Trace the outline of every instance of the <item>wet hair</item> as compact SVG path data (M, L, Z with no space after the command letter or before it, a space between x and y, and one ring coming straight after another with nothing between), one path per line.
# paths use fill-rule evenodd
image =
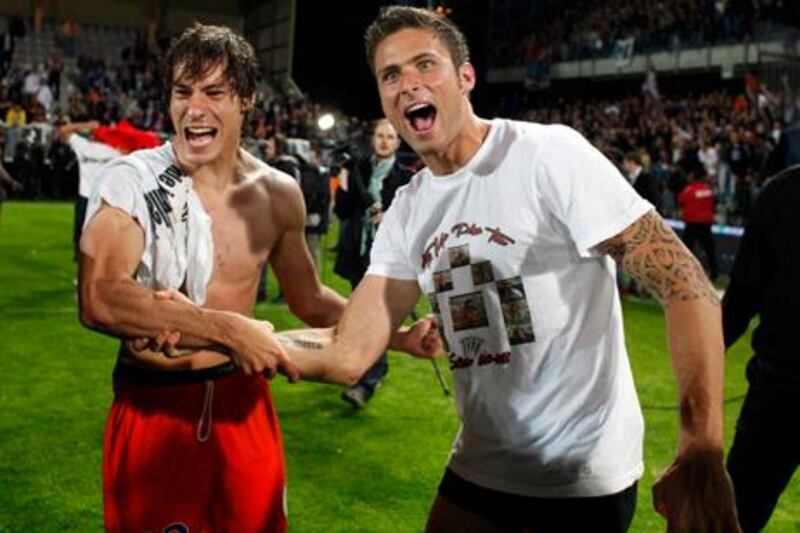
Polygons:
M367 29L364 36L366 48L367 61L373 73L375 73L374 57L377 47L389 36L404 29L424 29L432 31L439 40L447 47L454 65L457 68L469 61L469 49L465 37L455 24L447 18L432 11L424 9L404 6L390 6L382 9L378 16Z
M180 68L183 77L190 81L196 81L208 75L218 66L223 65L223 77L233 91L242 101L250 99L255 93L258 74L258 63L252 46L242 37L227 27L207 25L196 22L193 26L186 29L171 45L166 55L163 70L167 100L172 91L176 70Z

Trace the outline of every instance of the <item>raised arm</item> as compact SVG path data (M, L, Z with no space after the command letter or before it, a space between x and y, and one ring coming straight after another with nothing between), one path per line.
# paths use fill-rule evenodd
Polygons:
M187 347L223 346L231 351L233 360L245 373L262 372L273 375L279 370L293 380L297 377L296 368L269 332L254 321L235 313L202 308L185 300L158 298L154 291L141 285L133 279L144 249L144 232L130 214L105 204L90 221L81 238L80 285L80 319L85 326L123 339L148 337L154 338L164 331L180 332L180 345Z
M724 351L719 298L698 261L660 217L653 210L643 216L621 233L599 245L599 249L621 262L625 270L643 284L664 305L670 354L678 385L680 413L679 455L653 487L654 504L675 531L739 531L736 519L731 486L723 465L723 381Z
M96 121L86 121L82 122L74 122L65 124L59 127L57 131L58 136L63 139L67 139L72 134L81 131L93 131L99 127L100 123Z

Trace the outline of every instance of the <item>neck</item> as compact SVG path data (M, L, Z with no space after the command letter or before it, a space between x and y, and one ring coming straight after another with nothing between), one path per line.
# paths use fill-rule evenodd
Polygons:
M443 152L421 155L422 160L435 175L446 175L455 172L467 164L477 152L488 134L490 127L489 123L473 114L470 109L465 123Z
M218 190L223 190L238 180L239 156L239 149L237 145L230 150L225 150L215 159L203 164L194 164L182 157L179 149L172 148L178 165L184 174L191 177L196 187Z

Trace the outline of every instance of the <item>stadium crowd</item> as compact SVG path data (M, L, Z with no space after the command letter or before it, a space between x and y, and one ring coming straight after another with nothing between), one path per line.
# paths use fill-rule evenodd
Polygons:
M645 94L614 100L596 100L556 99L537 107L528 107L523 103L515 114L519 118L542 123L564 123L580 131L621 168L624 155L636 151L643 164L661 183L664 193L660 207L663 213L674 218L677 214L676 197L687 183L687 174L701 164L717 194L718 220L739 224L744 220L765 179L783 168L786 148L784 131L791 126L796 129L800 116L800 99L789 91L769 93L753 75L749 75L750 87L737 94L730 94L719 90L701 94L671 95Z
M526 64L544 58L551 62L604 57L611 55L618 40L634 38L636 49L640 51L690 47L702 45L748 41L758 37L767 37L787 24L796 23L799 16L793 2L786 0L663 0L656 2L641 0L612 0L605 2L578 0L565 7L564 3L545 3L546 7L529 16L495 10L494 29L490 37L492 44L490 62L495 67ZM796 32L787 34L788 46L796 40Z
M96 121L102 124L115 124L123 119L136 128L156 132L166 138L171 129L164 102L159 61L169 43L168 37L149 43L144 32L139 32L129 46L120 46L115 61L107 62L108 52L94 54L90 42L79 47L82 30L71 18L53 38L54 44L48 61L35 64L21 61L13 46L34 30L20 17L14 17L0 25L0 42L5 43L2 58L4 68L0 73L0 152L5 167L23 183L23 195L29 199L73 197L77 184L77 167L74 155L56 133L63 124ZM257 107L251 112L246 143L254 154L266 159L265 142L276 135L310 141L305 147L336 147L340 139L349 139L361 135L365 125L356 119L344 118L332 130L323 132L316 126L321 109L298 92L282 92L265 83L260 86ZM64 30L68 25L70 38L64 37ZM304 152L308 160L309 152L307 148Z
M625 154L635 153L646 171L655 177L663 192L659 207L666 216L678 217L677 196L688 182L688 174L701 162L717 195L717 221L742 224L765 178L782 168L779 158L784 130L800 121L800 103L788 86L767 89L752 72L738 93L715 91L698 94L659 94L656 86L645 87L641 95L609 100L559 98L553 95L530 105L524 93L512 104L500 102L496 114L545 123L564 123L578 129L621 168ZM109 125L125 119L138 129L158 132L166 137L171 127L163 104L158 59L170 43L166 37L149 43L143 31L118 52L118 61L109 63L64 37L65 33L75 38L81 31L74 21L66 21L47 64L24 64L6 50L2 57L7 68L0 79L0 148L5 166L24 185L23 195L29 198L73 196L77 182L77 164L68 146L56 135L59 126L71 122L97 121ZM586 52L579 49L587 27L602 27L603 42L610 42L623 29L657 40L677 29L693 38L708 42L733 36L738 38L752 30L755 21L778 18L787 8L781 1L754 3L747 1L717 2L710 16L705 2L679 0L660 2L650 11L642 1L622 4L615 0L597 8L577 21L584 3L578 2L552 22L546 16L536 19L544 34L534 33L527 36L536 40L543 36L566 57ZM266 160L299 155L307 163L337 165L336 148L342 147L359 158L368 137L367 124L355 118L344 118L330 131L321 131L316 123L323 110L298 92L283 93L264 83L258 103L250 116L246 144L252 153ZM14 43L30 30L19 17L6 22L6 42ZM291 154L274 154L274 136L305 141L286 145ZM522 57L519 53L506 49L502 57ZM678 18L696 22L677 25ZM617 9L622 17L609 17Z

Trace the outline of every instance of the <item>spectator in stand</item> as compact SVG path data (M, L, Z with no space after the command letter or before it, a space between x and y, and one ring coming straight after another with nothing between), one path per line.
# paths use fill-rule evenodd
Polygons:
M629 151L623 158L623 162L622 166L626 176L636 192L643 198L650 202L656 209L659 213L663 213L663 201L664 187L657 177L643 168L641 154L636 151Z
M20 129L26 125L27 121L27 116L25 111L18 102L12 102L11 106L6 114L5 121L6 130L4 160L7 163L12 163L16 156L16 147L19 140Z
M28 102L35 98L35 97L38 92L41 85L41 77L39 73L34 67L30 69L26 70L23 80L22 91L25 102Z
M689 178L689 182L677 198L685 228L682 237L686 247L694 253L694 243L699 243L705 255L710 278L713 282L718 276L718 266L714 241L712 233L715 211L715 195L707 180L704 169L698 164L686 164Z
M48 73L47 82L52 92L54 98L57 102L60 97L60 92L61 78L64 66L63 60L60 54L55 53L51 56Z
M66 57L74 57L76 53L76 41L78 33L78 24L74 17L68 17L61 26L60 31L60 36L56 39L56 43L61 49Z
M700 140L700 146L697 153L697 158L704 166L708 182L714 186L717 187L720 160L718 151L714 145L712 144L707 136L703 136Z

